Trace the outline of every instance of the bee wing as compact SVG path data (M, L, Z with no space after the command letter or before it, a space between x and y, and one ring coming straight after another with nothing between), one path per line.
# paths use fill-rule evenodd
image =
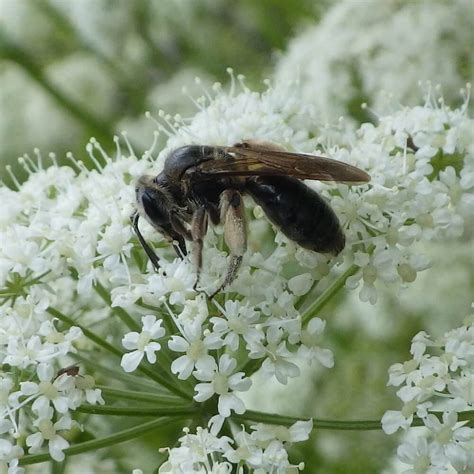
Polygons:
M282 151L260 145L254 146L248 143L229 147L221 147L226 156L222 158L211 160L201 163L198 167L200 172L223 176L253 176L278 175L291 176L300 179L345 182L370 182L370 176L362 170L354 166L335 160L319 156Z

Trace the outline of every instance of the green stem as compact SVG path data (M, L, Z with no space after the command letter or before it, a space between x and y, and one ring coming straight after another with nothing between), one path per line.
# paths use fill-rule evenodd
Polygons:
M381 420L358 420L350 421L330 420L313 418L313 429L349 430L373 430L382 429ZM298 421L307 421L310 417L306 418L285 416L248 410L244 414L240 415L233 414L231 419L243 421L251 421L274 425L280 425L289 426ZM474 427L474 411L466 411L458 414L458 421L468 421L467 426ZM411 427L424 426L423 418L414 417ZM441 420L442 418L442 413L436 412L430 412Z
M99 282L95 282L94 288L97 293L102 299L111 309L112 312L122 320L127 326L131 331L140 332L141 327L123 308L119 307L112 307L112 302L109 293Z
M161 395L169 395L168 391L164 392L166 389L156 384L156 382L147 378L137 376L124 372L123 369L115 369L97 363L93 360L84 356L82 352L73 354L74 359L94 371L94 373L100 372L109 380L116 382L120 381L125 383L127 386L132 387L136 390L142 389L146 392L152 391L157 392ZM95 354L93 357L97 358Z
M156 420L153 420L113 434L109 436L77 444L64 450L65 456L70 456L96 450L102 448L115 445L136 438L154 430L162 427L177 420L178 418L163 417ZM43 454L27 455L19 460L19 464L23 466L52 460L49 453L45 453Z
M196 407L119 407L107 405L85 405L77 408L76 411L81 413L85 413L99 415L124 416L134 416L138 417L151 416L180 416L178 417L187 416L192 417L192 415L196 413Z
M380 420L366 420L350 421L328 420L313 418L313 429L325 429L348 430L370 430L381 429L381 425ZM274 425L280 425L289 426L298 421L307 421L310 417L306 418L285 416L248 410L243 415L233 415L232 418L236 420L251 421Z
M51 315L61 321L69 327L75 326L80 328L85 336L99 346L116 356L122 357L123 352L97 335L93 332L81 325L76 323L76 322L53 307L49 307L47 310Z
M114 355L121 358L124 353L86 328L82 326L54 308L49 307L47 311L53 316L64 322L68 327L74 326L78 327L83 331L84 335L94 342ZM170 382L157 371L153 370L142 363L138 366L137 370L141 372L167 389L181 398L188 400L192 399L192 396Z
M99 388L101 390L102 394L108 397L115 398L123 400L129 400L150 402L160 404L172 404L176 405L180 403L182 399L167 395L159 395L155 393L132 390L119 389L107 386L101 385L96 385L96 388Z
M358 271L360 267L354 264L353 264L332 283L302 314L302 324L305 325L321 311L321 310L332 298L345 284L348 278L353 275Z

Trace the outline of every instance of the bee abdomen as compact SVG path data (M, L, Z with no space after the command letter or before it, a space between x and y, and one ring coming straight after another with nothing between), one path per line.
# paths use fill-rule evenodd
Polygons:
M315 191L296 178L279 176L249 178L246 182L246 190L262 208L271 222L278 227L290 239L294 241L304 248L322 253L331 253L336 255L344 248L345 238L336 215L327 202Z

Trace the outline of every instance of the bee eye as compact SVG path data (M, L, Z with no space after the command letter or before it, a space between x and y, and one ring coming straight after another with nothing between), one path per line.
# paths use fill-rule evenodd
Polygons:
M169 214L166 210L162 200L154 193L153 194L145 190L141 196L142 204L145 212L147 216L154 224L159 225L164 225L169 224Z

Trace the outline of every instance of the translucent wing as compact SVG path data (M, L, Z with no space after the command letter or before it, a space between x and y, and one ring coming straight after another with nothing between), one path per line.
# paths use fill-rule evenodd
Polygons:
M282 151L273 146L271 147L264 145L245 142L231 147L218 148L223 152L224 157L200 163L198 167L201 173L224 176L253 176L278 175L291 176L301 179L358 183L370 181L370 176L362 170L354 166L335 160L319 156Z

